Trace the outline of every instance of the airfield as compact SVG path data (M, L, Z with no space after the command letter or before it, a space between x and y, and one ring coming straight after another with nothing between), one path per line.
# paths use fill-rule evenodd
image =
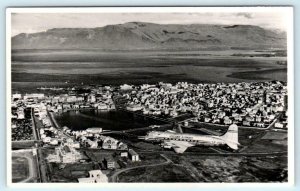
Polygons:
M121 151L86 148L82 148L78 150L85 156L86 162L62 165L53 163L47 163L47 181L52 182L77 182L77 178L86 177L89 170L99 169L101 161L105 158L109 158L116 162L114 170L102 170L108 177L110 182L268 182L272 181L277 182L287 182L287 132L270 129L257 129L239 128L239 141L241 145L239 149L235 151L226 146L213 147L201 146L190 147L182 154L175 153L174 150L162 148L159 143L152 142L148 142L138 139L138 136L142 135L148 131L143 130L127 133L120 133L110 134L110 136L117 138L125 143L139 154L141 161L135 162L120 156ZM48 154L54 152L54 148L48 147L46 148L41 148L42 158L46 158ZM214 130L217 134L221 134L227 131L227 127L216 126ZM197 130L193 129L193 132L204 134L209 132L203 127ZM161 126L165 130L173 127L171 126ZM182 131L192 131L188 127ZM277 176L269 177L273 174Z

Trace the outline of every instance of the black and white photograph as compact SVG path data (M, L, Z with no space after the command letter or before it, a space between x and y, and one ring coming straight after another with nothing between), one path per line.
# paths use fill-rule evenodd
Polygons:
M121 7L9 8L6 15L7 53L7 168L7 180L10 185L31 185L35 183L73 183L77 185L88 184L151 183L271 183L286 184L293 183L294 162L293 90L293 7Z

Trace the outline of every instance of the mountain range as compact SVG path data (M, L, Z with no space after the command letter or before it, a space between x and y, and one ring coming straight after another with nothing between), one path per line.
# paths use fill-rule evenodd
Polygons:
M127 23L94 28L56 28L50 29L44 32L32 33L28 34L24 33L19 34L11 38L12 49L91 49L114 50L212 50L235 49L259 49L282 48L286 48L286 33L268 29L252 25L225 25L191 24L187 25L173 24L159 24L140 22L130 22Z

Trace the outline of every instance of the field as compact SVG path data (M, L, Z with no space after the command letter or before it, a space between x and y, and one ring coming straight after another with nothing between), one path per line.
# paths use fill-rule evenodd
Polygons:
M141 160L142 161L137 162L133 162L128 158L122 158L120 155L120 151L116 151L94 150L95 151L89 150L91 151L86 151L87 156L93 161L100 163L105 159L110 159L114 161L115 161L115 168L118 169L126 167L127 168L145 165L156 164L158 164L166 161L164 158L157 153L153 152L154 153L140 153L139 156ZM123 166L121 166L120 167L119 162L123 163Z
M123 172L118 175L118 182L271 182L287 182L287 157L235 157L211 156L175 155L171 154L166 156L174 162L171 164L154 167L145 167L137 168Z
M49 172L50 176L50 182L78 182L77 179L79 178L88 177L88 171L96 169L98 167L91 163L84 163L66 164L66 165L54 163L48 163Z
M29 175L29 167L28 163L29 163L28 159L27 159L23 157L12 157L12 178L13 176L12 183L19 182L26 179Z
M12 181L13 183L20 182L39 182L38 166L36 156L34 155L32 150L28 149L29 150L22 150L12 151L12 177Z
M286 158L274 158L274 159L254 157L244 157L240 158L228 157L226 158L222 157L216 158L207 157L204 159L190 159L192 165L197 168L203 178L204 182L256 182L283 181L287 181L287 170L283 164L286 164Z
M146 167L138 168L133 170L127 171L123 173L118 176L118 182L168 182L172 183L177 182L193 182L193 178L189 174L184 168L173 165L165 165L163 166L159 166L159 168L153 167Z
M280 142L269 140L261 140L263 139L259 140L254 144L249 146L244 152L249 153L253 153L253 152L257 153L272 152L282 152L287 151L287 140L280 141Z
M35 141L12 141L12 150L21 149L29 149L35 146Z
M287 160L286 156L278 157L248 157L230 156L226 157L222 156L209 156L189 155L166 155L177 165L181 165L189 171L191 176L192 174L198 182L260 182L277 181L281 182L287 181Z

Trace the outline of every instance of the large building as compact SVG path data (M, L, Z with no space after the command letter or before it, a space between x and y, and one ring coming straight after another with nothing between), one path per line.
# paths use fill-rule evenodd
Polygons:
M108 182L108 179L106 175L101 172L103 171L99 170L93 170L89 171L89 177L85 178L78 178L78 182L81 183L103 183Z
M92 128L87 128L86 131L88 133L97 134L102 132L102 128L94 127Z
M131 104L129 105L125 108L129 111L138 111L143 109L144 108L140 105L136 104Z
M63 143L59 146L60 147L55 148L55 152L54 154L50 154L47 158L48 161L51 162L56 162L69 163L73 163L77 162L82 158L81 154L72 147Z

